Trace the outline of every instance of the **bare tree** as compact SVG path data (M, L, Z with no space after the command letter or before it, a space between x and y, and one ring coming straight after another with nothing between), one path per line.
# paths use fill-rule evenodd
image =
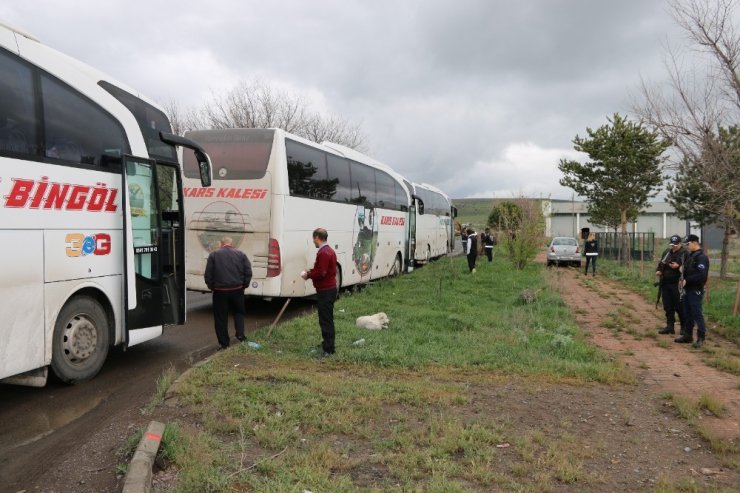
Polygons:
M336 115L325 115L309 111L309 106L300 94L278 89L263 81L253 80L239 83L236 87L222 94L212 94L211 99L195 110L181 111L173 102L164 105L179 134L194 129L219 128L278 128L316 142L329 141L359 150L365 150L365 139L358 125Z
M162 104L163 108L168 117L174 134L182 135L187 131L198 127L195 124L195 117L193 114L193 110L183 109L174 99L170 99L163 103Z
M740 149L722 135L740 120L740 35L732 21L737 0L671 0L671 13L685 34L689 47L700 56L701 66L684 67L684 58L671 48L666 49L665 65L669 77L665 88L643 81L641 88L642 101L634 105L635 112L646 122L671 141L678 151L677 159L673 163L675 168L688 166L688 172L714 194L714 199L708 203L714 208L696 215L713 216L725 230L723 242L721 276L726 277L727 247L731 228L737 230L740 219L738 199L740 195Z
M306 119L304 130L300 135L310 140L317 142L327 141L341 144L359 151L366 150L364 139L359 124L352 124L343 119L333 115L325 116L319 114L315 114Z

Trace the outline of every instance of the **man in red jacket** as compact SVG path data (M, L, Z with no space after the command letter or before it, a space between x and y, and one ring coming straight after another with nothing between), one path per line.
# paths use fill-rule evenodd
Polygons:
M317 307L320 327L322 332L324 357L334 354L335 350L335 331L333 311L337 292L336 272L337 268L337 260L335 252L327 243L328 234L326 230L318 227L313 233L313 243L318 250L313 268L300 274L303 279L311 279L317 292Z

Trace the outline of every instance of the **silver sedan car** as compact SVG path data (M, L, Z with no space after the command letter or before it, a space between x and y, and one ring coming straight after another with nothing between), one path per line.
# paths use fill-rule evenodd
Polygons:
M550 266L554 264L573 264L581 267L581 256L579 244L575 238L571 237L554 237L548 246L547 259L547 265Z

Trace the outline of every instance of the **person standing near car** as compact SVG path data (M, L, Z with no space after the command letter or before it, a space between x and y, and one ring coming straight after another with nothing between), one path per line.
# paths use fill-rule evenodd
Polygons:
M595 276L596 268L596 262L598 255L598 243L594 233L591 233L585 243L584 249L586 260L584 275L587 275L589 266L590 263L592 270L593 276Z
M336 253L327 242L328 234L324 228L318 228L313 231L312 237L314 245L318 250L313 268L302 272L301 276L304 280L311 279L317 293L317 308L322 337L323 358L335 354L335 339L334 308L337 292L336 274L337 270L337 260Z
M252 277L251 263L245 253L233 247L233 239L225 235L220 241L220 248L210 253L208 257L204 277L206 285L212 292L214 322L217 339L221 350L227 348L230 342L228 331L228 315L232 314L235 327L236 337L240 342L245 340L244 326L245 308L244 289L248 287Z
M679 282L684 291L683 301L686 320L682 327L682 335L674 341L680 343L691 343L693 336L693 324L697 325L697 338L693 345L694 348L699 348L705 343L706 331L702 304L705 286L709 271L709 259L701 248L700 240L698 236L691 234L686 237L685 243L689 252L683 267L683 279Z
M680 298L679 286L679 282L681 274L680 269L684 263L684 259L687 254L686 249L682 247L681 237L677 235L672 235L670 239L669 247L662 253L660 261L656 269L656 276L658 277L660 293L666 317L666 326L657 332L660 334L675 334L675 322L676 314L678 314L682 334L684 333L683 326L685 319Z

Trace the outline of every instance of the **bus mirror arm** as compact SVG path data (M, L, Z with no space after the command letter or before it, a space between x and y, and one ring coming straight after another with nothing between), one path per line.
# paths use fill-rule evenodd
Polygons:
M169 145L185 147L194 151L198 164L201 183L202 187L210 187L212 180L212 166L211 161L204 148L197 143L189 139L170 133L160 132L160 139Z

